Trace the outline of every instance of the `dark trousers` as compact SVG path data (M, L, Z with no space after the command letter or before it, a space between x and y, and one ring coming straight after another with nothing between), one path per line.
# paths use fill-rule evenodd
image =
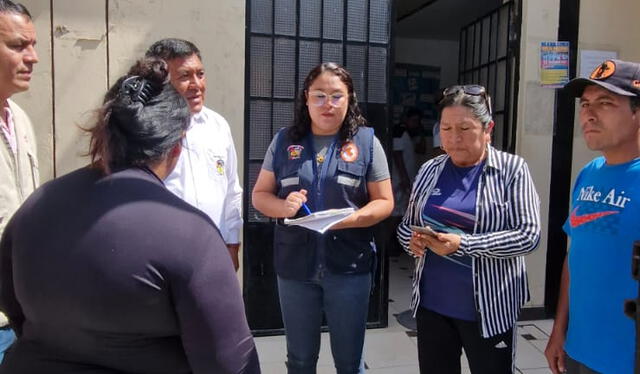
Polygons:
M329 329L331 349L337 374L360 374L365 372L362 356L371 284L371 273L347 275L325 272L317 279L307 281L291 280L278 277L278 288L287 344L287 369L289 374L315 374L320 347L322 318L324 311Z
M466 321L447 317L419 306L417 314L418 346L419 365L421 374L461 374L461 353L463 348L468 359L470 369L472 374L512 374L514 370L515 348L515 332L513 328L506 332L486 339L481 336L480 327L478 321Z

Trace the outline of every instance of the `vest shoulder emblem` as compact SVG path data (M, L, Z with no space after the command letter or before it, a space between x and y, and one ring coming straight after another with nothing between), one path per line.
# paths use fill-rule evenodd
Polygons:
M351 142L347 142L342 146L340 154L341 158L346 162L353 162L358 159L359 152L358 148L355 143Z
M287 147L288 159L291 160L300 159L302 151L303 151L304 147L301 145L291 145Z

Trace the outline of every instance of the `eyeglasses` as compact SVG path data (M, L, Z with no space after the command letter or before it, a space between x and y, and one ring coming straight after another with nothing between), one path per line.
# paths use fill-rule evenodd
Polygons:
M335 93L331 95L328 95L321 91L316 91L308 93L308 102L315 107L319 107L324 106L327 102L327 100L332 107L338 107L342 105L344 101L347 96L341 93Z
M487 107L488 112L490 116L492 115L491 100L484 86L474 84L470 85L455 85L444 89L442 93L442 97L440 103L445 97L458 94L461 90L465 94L473 96L481 96L484 100Z

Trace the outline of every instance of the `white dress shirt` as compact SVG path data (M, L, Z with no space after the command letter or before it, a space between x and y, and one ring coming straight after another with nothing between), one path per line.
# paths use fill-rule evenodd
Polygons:
M183 141L183 149L175 168L165 180L165 184L167 188L182 199L206 213L213 221L219 229L223 238L227 244L235 244L240 242L239 237L243 222L241 215L242 189L239 183L237 172L237 157L229 125L223 117L204 106L200 112L192 116L190 126Z

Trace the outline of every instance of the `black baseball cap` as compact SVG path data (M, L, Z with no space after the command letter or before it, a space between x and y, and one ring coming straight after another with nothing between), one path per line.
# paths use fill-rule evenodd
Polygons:
M564 90L574 97L581 97L586 86L594 84L598 85L614 93L625 96L632 97L636 97L640 96L640 64L638 63L619 60L605 60L602 64L598 65L588 78L576 78L567 83L564 87Z

